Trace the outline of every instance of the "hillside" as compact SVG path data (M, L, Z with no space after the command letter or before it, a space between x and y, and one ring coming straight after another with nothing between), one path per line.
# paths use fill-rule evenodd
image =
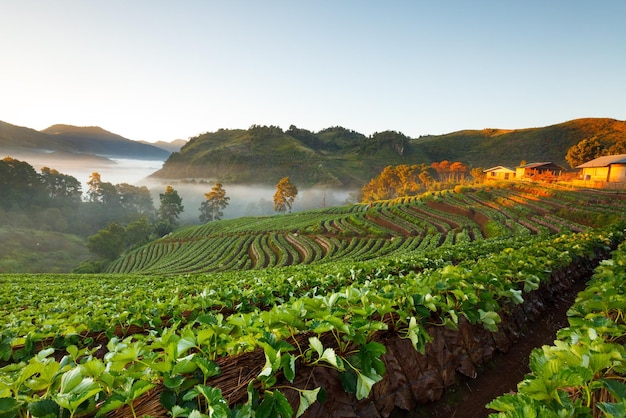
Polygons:
M372 206L361 204L268 217L241 218L208 223L201 226L191 227L157 240L126 255L109 266L108 273L172 274L204 273L235 270L261 269L291 265L341 261L355 261L414 251L432 250L445 244L464 245L494 238L513 237L526 239L534 235L559 233L563 231L579 232L620 219L626 207L625 195L593 191L567 192L539 186L520 183L509 187L487 187L464 190L460 193L445 192L378 202ZM588 201L597 202L592 206L583 206Z
M54 125L42 131L37 131L29 128L16 126L0 121L0 154L16 156L44 156L56 153L55 158L71 158L75 156L83 157L87 155L114 158L120 158L154 160L165 160L171 153L155 146L127 139L98 127L79 127L68 125Z
M523 160L530 162L539 161L550 161L565 167L570 167L564 158L569 148L584 139L595 138L607 146L618 142L626 142L626 121L602 118L583 118L545 127L516 130L486 129L478 131L465 130L444 135L422 137L415 141L414 145L422 148L433 161L450 160L459 160L471 166L489 167L499 165L515 167Z
M623 354L626 253L625 193L574 189L519 182L430 193L423 196L288 215L220 221L181 230L129 253L110 267L116 274L84 274L0 275L0 313L7 323L0 335L0 383L8 416L98 416L166 418L172 416L283 416L322 417L355 416L451 416L451 408L462 408L471 417L486 415L485 404L501 394L509 393L488 407L500 411L521 411L515 415L554 416L565 409L567 416L592 416L591 411L622 397L626 358ZM442 414L420 413L424 404L442 399ZM496 369L498 377L472 389L467 384ZM470 388L473 406L460 396L461 385Z
M152 143L145 141L139 141L139 142L157 147L165 150L170 153L177 152L188 142L182 139L178 139L173 141L168 142L164 141L159 141Z
M77 236L63 233L22 228L9 228L0 226L0 273L66 273L72 271L81 261L89 258L89 252L86 247L84 239Z
M443 135L421 137L413 139L394 131L377 133L369 137L354 131L340 127L328 128L317 133L291 126L286 132L277 127L254 126L247 130L222 130L193 137L178 153L173 153L160 170L154 173L153 177L170 179L203 178L219 180L225 183L258 183L272 185L287 175L300 186L321 185L360 187L376 175L387 165L430 163L443 160L460 161L471 167L487 168L497 165L517 166L522 161L551 161L568 168L565 156L570 147L587 138L595 138L607 144L626 140L626 122L612 119L600 119L586 118L545 127L515 130L489 129L477 131L466 130Z

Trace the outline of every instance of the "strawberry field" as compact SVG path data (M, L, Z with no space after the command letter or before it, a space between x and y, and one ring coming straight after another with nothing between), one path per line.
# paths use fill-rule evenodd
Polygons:
M623 303L619 291L623 284L623 247L612 253L624 240L626 202L623 195L519 185L515 187L468 190L379 203L372 206L358 205L273 217L222 221L180 231L132 252L112 264L107 275L0 275L0 311L4 320L0 336L0 417L154 416L195 417L388 416L394 411L437 399L459 374L471 377L497 350L504 351L518 339L520 327L543 310L541 298L588 274L599 261L606 258L585 295L593 301L572 306L572 328L559 334L563 343L530 359L536 378L520 383L520 395L496 399L489 405L505 416L523 416L522 411L553 407L555 412L597 410L610 417L623 404ZM573 364L568 353L583 344L578 366L560 374L559 361ZM575 371L590 379L574 381ZM596 364L591 353L604 352Z

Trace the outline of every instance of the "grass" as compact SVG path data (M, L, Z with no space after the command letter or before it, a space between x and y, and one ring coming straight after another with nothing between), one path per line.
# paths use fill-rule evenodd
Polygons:
M63 273L70 272L83 261L91 257L83 239L77 236L55 232L29 229L19 229L0 227L0 273Z

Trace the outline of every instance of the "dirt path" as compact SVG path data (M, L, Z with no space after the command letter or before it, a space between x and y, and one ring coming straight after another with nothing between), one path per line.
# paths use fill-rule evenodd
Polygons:
M455 386L447 389L444 395L439 401L419 407L412 412L400 411L390 416L394 418L441 417L453 418L476 418L487 417L492 410L485 409L485 405L496 397L511 391L516 391L517 383L523 380L525 374L529 373L529 355L532 349L546 344L551 345L556 337L556 333L559 329L568 326L566 312L573 303L577 293L585 288L586 280L579 280L566 292L537 320L529 328L511 348L505 353L500 353L478 371L478 377L474 379L465 378Z

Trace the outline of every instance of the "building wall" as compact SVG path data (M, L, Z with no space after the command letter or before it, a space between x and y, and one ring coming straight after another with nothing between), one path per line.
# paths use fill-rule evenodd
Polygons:
M511 172L497 171L491 171L487 173L486 174L486 179L497 180L511 180L515 178L515 173Z
M582 177L584 180L599 181L606 181L608 176L608 167L593 167L589 168L583 168Z
M608 181L613 182L621 182L626 181L626 164L613 164L612 163Z

